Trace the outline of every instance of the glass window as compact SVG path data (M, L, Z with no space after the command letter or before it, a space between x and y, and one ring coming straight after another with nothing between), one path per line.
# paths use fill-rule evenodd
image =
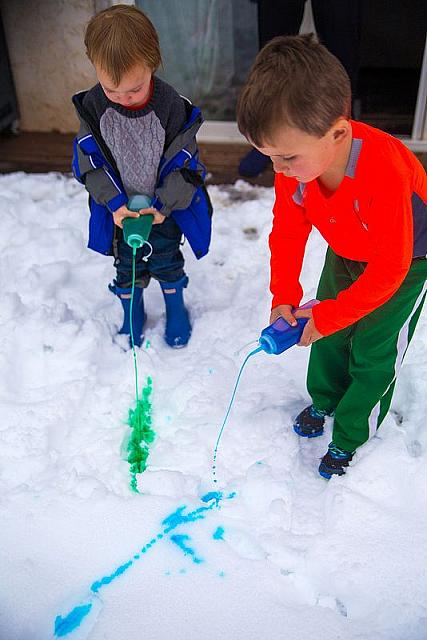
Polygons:
M147 14L158 32L164 65L164 70L159 70L158 75L167 81L180 93L202 108L205 120L234 120L237 95L243 85L252 63L258 51L257 4L249 0L160 0L137 0L136 5Z

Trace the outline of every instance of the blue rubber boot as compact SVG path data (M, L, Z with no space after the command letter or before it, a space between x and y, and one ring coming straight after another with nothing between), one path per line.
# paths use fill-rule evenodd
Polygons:
M348 466L353 457L354 452L345 451L333 443L331 442L328 447L327 453L323 456L318 469L321 476L329 480L334 475L340 476L345 474L345 470Z
M188 342L190 338L192 329L189 318L189 315L184 303L183 296L183 289L187 287L188 281L188 276L183 276L180 280L173 282L160 282L166 306L166 327L164 337L167 344L174 348L180 348L185 346Z
M140 347L144 339L143 330L146 318L144 310L143 292L143 288L135 287L132 312L132 327L135 346ZM114 284L109 284L109 288L120 300L123 308L124 316L122 326L118 333L128 335L130 347L132 347L131 334L131 300L132 288L121 288Z
M270 162L270 158L260 152L254 148L246 154L240 162L238 170L239 174L244 177L255 177L261 173L266 169Z

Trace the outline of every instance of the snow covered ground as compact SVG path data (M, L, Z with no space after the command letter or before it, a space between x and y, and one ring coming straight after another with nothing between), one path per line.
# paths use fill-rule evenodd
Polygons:
M141 381L153 377L153 427L157 434L145 473L139 478L140 495L129 490L129 466L121 453L128 430L125 419L134 399L132 357L112 338L121 318L118 301L106 288L114 273L111 261L86 249L86 193L76 182L65 176L12 174L0 177L1 242L0 370L1 382L0 454L0 640L44 640L53 637L55 619L90 601L92 610L67 638L97 640L256 640L425 640L427 636L427 432L426 428L427 320L425 311L400 376L392 410L377 436L361 449L347 476L326 482L317 473L318 460L329 442L328 437L300 441L290 428L291 418L306 404L305 375L308 350L296 347L279 357L258 354L249 360L218 454L218 487L212 484L212 452L240 365L252 342L268 322L270 297L268 290L268 237L273 191L244 184L209 188L215 208L213 244L210 254L198 263L185 246L190 284L186 293L195 328L188 349L173 351L162 342L164 315L160 287L153 281L146 293L148 345L138 352ZM305 300L313 297L324 254L323 240L313 233L304 270ZM200 498L219 487L224 494L218 506ZM91 586L125 565L124 570L95 590Z

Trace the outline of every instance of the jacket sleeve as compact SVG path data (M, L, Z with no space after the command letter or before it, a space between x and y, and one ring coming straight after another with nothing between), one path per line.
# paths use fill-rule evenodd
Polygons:
M168 216L175 210L183 210L188 208L191 204L198 187L202 185L204 181L200 170L185 168L174 170L165 177L161 187L158 187L155 192L155 199L151 205L157 208L163 215Z
M296 307L300 303L303 293L301 285L299 281L306 245L312 226L305 214L304 208L293 201L291 192L294 182L277 173L275 181L275 190L276 198L273 210L273 225L269 240L271 256L270 263L271 276L270 289L273 296L272 308L282 304L290 304Z
M102 154L96 141L87 126L82 121L78 135L74 138L73 153L73 158L72 167L74 176L79 182L83 184L88 192L96 202L105 206L112 212L116 211L119 207L127 203L127 196L123 188L117 178L115 177L111 168L106 162Z
M370 207L371 211L369 229L372 258L368 262L363 274L349 287L339 293L336 299L325 300L313 308L313 316L316 327L322 335L327 336L354 323L388 301L398 289L406 276L411 265L413 250L413 229L411 205L411 197L408 189L403 189L399 180L396 186L389 180L388 189L383 189L382 193L373 198Z
M152 205L164 215L169 216L173 211L187 209L191 204L198 188L203 185L206 172L205 167L200 163L195 135L201 123L201 119L195 122L193 126L179 134L167 149L164 156L165 163L161 169L159 184L155 190L155 198Z

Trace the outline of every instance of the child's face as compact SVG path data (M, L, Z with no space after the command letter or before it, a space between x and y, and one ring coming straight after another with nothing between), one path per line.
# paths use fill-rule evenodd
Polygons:
M116 87L108 74L95 64L95 68L98 79L106 95L110 101L125 107L135 107L146 102L149 96L152 71L147 67L143 65L136 65L123 75L119 83Z
M275 173L281 173L287 177L294 177L300 182L309 182L324 175L329 169L333 168L341 154L344 140L348 139L349 131L351 140L351 129L347 120L340 120L321 138L314 136L293 127L284 127L279 129L275 136L274 141L267 146L257 147L260 152L271 157Z

